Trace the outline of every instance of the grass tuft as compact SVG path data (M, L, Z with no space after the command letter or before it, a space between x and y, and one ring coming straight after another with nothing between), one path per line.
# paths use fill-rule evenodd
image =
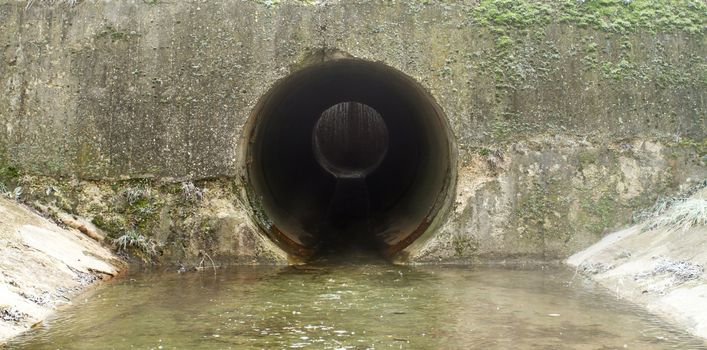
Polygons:
M707 179L692 187L679 196L667 198L659 198L654 205L647 209L634 214L632 220L634 224L638 224L643 223L643 231L659 228L671 230L686 230L692 227L699 226L705 226L707 219L707 199L690 197L707 187Z
M649 230L657 229L661 229L669 231L685 231L693 227L703 226L707 225L707 199L691 198L682 201L676 204L671 205L669 209L662 209L665 211L660 215L658 215L651 219L646 221L645 228Z
M18 201L19 201L23 193L23 188L18 186L13 189L14 190L10 190L2 183L0 183L0 195L13 200Z
M50 5L59 4L64 4L70 6L75 6L78 2L80 0L29 0L26 5L25 10L28 10L37 2Z
M656 218L666 212L670 208L676 204L684 202L687 199L683 197L671 197L669 198L660 198L649 208L634 214L632 219L634 223L640 223L655 219Z
M193 201L197 201L202 199L204 195L204 189L198 187L192 182L183 182L181 188L184 199L190 202Z
M122 192L122 196L126 199L127 203L131 206L135 205L144 200L150 198L151 194L149 188L135 187L129 187Z
M134 230L128 230L121 236L114 240L119 252L126 252L131 249L137 250L140 254L144 261L150 259L157 255L157 243Z

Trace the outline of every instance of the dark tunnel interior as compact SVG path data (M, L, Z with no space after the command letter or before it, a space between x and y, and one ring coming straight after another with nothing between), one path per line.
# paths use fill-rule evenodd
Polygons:
M288 252L307 257L325 252L336 253L351 249L365 249L391 256L409 245L427 229L446 197L451 168L451 137L443 115L431 96L409 77L385 65L354 59L341 59L318 64L302 70L284 79L261 99L252 116L247 151L247 177L250 185L249 198L259 208L256 220L269 237Z

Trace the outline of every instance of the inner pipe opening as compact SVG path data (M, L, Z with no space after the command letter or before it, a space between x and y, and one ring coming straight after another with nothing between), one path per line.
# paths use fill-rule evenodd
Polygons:
M401 251L429 230L434 219L448 199L452 164L451 136L444 116L432 97L413 80L400 72L382 64L353 59L342 59L318 64L302 70L282 80L263 97L251 116L245 166L249 188L248 197L254 209L254 220L271 239L288 252L306 258L323 252L338 253L349 250L370 250L390 257Z
M317 160L320 165L337 179L346 178L363 178L377 168L385 156L388 146L388 132L384 120L376 110L367 105L356 102L342 102L329 108L322 113L316 124L312 135L314 152Z

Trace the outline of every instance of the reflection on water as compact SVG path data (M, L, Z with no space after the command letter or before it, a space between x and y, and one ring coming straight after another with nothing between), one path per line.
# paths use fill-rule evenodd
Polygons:
M221 271L182 274L149 272L135 273L102 286L83 301L61 313L41 328L24 336L9 347L20 349L237 349L286 348L325 349L532 349L707 349L705 343L673 328L637 308L619 300L593 283L563 268L508 269L431 266L414 267L383 264L342 265L329 263L302 267L236 267Z

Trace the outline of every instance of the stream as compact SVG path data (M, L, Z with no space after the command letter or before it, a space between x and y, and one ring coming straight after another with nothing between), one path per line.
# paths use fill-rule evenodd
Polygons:
M571 270L559 266L520 268L445 266L397 266L382 262L342 263L325 261L303 266L277 267L240 267L184 273L148 271L136 271L102 285L83 295L40 326L9 344L10 349L398 349L707 349L703 341L678 330Z

